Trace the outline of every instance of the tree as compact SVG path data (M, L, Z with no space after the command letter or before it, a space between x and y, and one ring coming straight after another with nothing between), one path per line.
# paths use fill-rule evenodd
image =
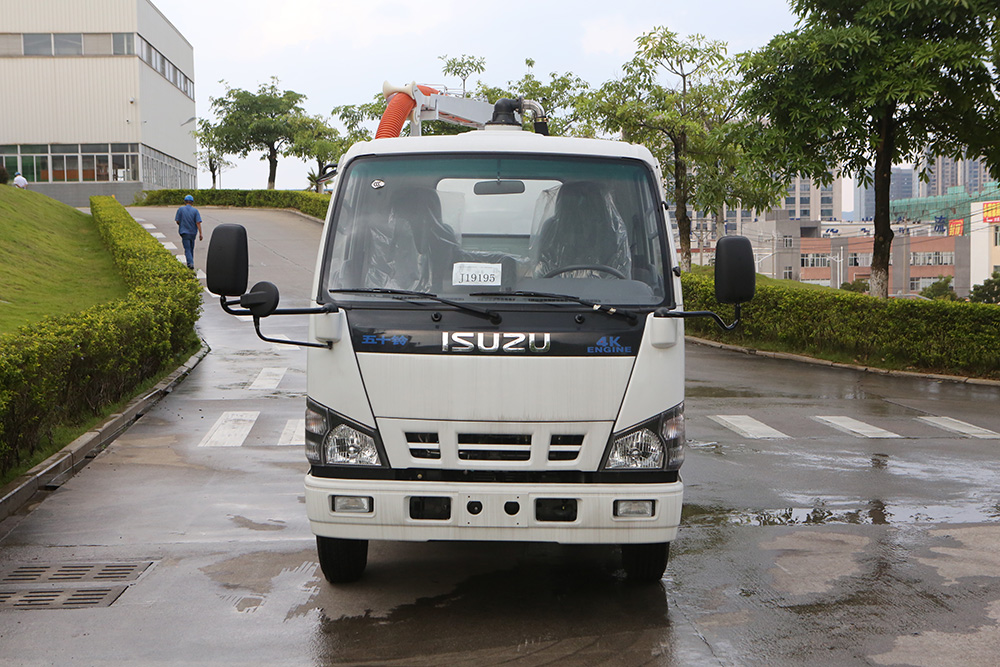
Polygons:
M444 63L442 70L445 75L459 77L462 82L462 97L466 97L466 85L468 77L473 73L482 74L485 70L485 58L464 55L454 58L448 58L447 54L439 57Z
M310 174L310 186L318 192L322 192L322 185L319 181L326 166L336 163L341 155L350 147L351 143L347 137L342 136L338 130L330 125L324 117L318 116L302 116L296 120L296 126L292 143L287 150L286 154L297 156L305 160L315 160L317 164L317 170Z
M996 0L793 0L791 6L801 19L796 30L776 36L767 46L746 58L742 72L750 84L743 99L748 112L758 119L756 154L787 179L799 173L828 184L834 171L851 175L866 185L875 183L874 240L871 280L872 295L887 297L889 260L893 233L890 226L889 197L892 164L919 161L924 153L959 156L967 146L970 157L987 156L991 168L1000 167L1000 146L997 142L1000 118L994 73L1000 62L996 32L999 9Z
M300 105L306 96L292 91L279 91L277 78L272 77L270 84L261 84L256 93L226 86L226 93L220 98L210 98L211 105L219 121L216 131L221 149L227 154L234 154L245 158L250 152L263 151L262 159L269 162L267 189L274 189L279 155L284 155L293 143L296 129L304 111Z
M935 282L920 291L920 295L927 298L932 299L954 301L959 300L951 284L954 276L939 276Z
M216 132L218 127L213 125L206 119L198 119L198 129L193 132L200 147L198 154L198 164L210 172L212 180L212 190L217 188L217 176L220 180L222 171L236 165L225 159L225 154L221 147L219 138Z
M970 302L1000 304L1000 271L995 271L990 278L986 279L982 285L977 285L973 286L969 299Z
M682 41L674 31L658 27L636 39L638 47L634 58L624 65L622 78L604 84L591 103L591 108L607 131L620 132L624 140L644 144L659 160L670 177L681 248L682 269L689 270L691 262L690 245L691 221L689 205L699 206L718 216L723 206L742 202L747 208L768 209L780 189L768 171L748 162L741 148L735 122L738 118L737 95L741 84L733 78L734 64L728 57L726 44L695 34Z
M518 81L508 81L506 86L491 86L480 83L476 92L479 97L494 102L501 98L515 99L522 97L538 102L544 109L548 119L549 130L552 135L590 137L595 136L596 131L588 105L593 95L593 91L587 82L571 72L559 73L551 72L546 83L535 76L533 69L536 63L532 58L526 58L525 63L527 71Z

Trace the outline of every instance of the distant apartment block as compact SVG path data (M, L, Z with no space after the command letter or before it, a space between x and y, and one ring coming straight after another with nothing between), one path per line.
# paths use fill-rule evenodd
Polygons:
M925 197L940 196L949 194L950 188L960 187L968 194L973 195L982 192L989 182L997 180L990 173L981 160L977 159L956 159L941 156L935 157L927 156L926 161L928 181L919 183L919 190L912 197Z
M890 201L911 198L917 196L916 186L917 182L915 169L904 167L894 167L891 174L890 189ZM854 221L870 221L874 218L875 198L874 185L862 186L859 181L855 188L854 195ZM873 172L869 170L869 176Z
M28 179L30 188L75 206L86 205L91 194L114 195L128 204L139 190L171 187L196 188L196 143L191 133L195 127L194 58L191 44L149 0L35 0L20 3L4 2L0 31L0 158L10 174L19 171Z

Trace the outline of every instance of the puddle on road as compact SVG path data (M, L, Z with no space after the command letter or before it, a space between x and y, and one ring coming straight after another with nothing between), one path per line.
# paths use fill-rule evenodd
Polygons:
M797 526L843 524L866 525L894 525L956 523L987 523L1000 521L1000 503L982 506L956 505L900 506L888 506L881 500L873 499L859 506L848 508L832 508L822 504L811 507L793 507L777 509L735 509L709 506L685 505L682 511L682 524L688 526L706 527L713 526Z

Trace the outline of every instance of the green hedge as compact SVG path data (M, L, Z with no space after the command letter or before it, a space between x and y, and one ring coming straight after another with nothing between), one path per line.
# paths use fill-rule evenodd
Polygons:
M112 197L90 197L91 210L100 233L129 289L127 298L93 307L76 314L50 318L0 337L0 471L6 471L31 455L50 436L54 425L75 423L130 395L142 381L177 363L179 354L188 352L198 342L193 328L201 309L201 288L194 275L146 231ZM66 298L72 299L72 285L67 285Z
M160 190L145 191L137 197L136 203L140 205L173 206L181 206L185 195L192 195L195 199L195 205L274 208L282 208L295 209L319 219L325 219L330 200L330 195L301 191L273 190L214 190L164 189Z
M768 285L759 286L753 301L743 306L742 324L733 332L722 332L710 319L686 319L686 331L692 335L753 348L793 352L868 366L1000 379L1000 306L938 300L882 299L841 290L810 290ZM685 310L715 310L731 321L734 307L718 305L714 297L714 281L709 277L684 273L682 278Z

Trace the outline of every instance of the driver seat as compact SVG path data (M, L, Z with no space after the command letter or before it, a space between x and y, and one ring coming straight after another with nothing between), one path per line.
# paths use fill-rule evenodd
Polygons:
M539 233L538 248L538 261L535 271L535 277L543 277L552 271L565 267L581 265L612 267L631 279L631 264L628 252L629 245L624 226L615 218L613 205L600 185L590 181L564 183L556 195L554 215L542 225ZM585 277L611 277L607 272L581 270L571 273Z

